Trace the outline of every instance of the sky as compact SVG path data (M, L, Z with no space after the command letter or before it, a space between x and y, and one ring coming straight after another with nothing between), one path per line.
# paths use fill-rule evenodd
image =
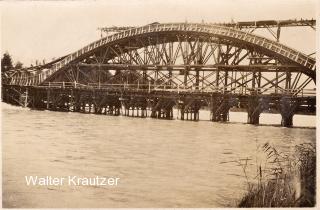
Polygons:
M90 43L100 38L100 33L96 28L108 26L140 26L154 22L217 22L243 21L266 20L307 19L316 18L316 0L201 0L122 0L110 0L106 1L10 1L1 2L1 54L7 51L11 54L15 62L19 60L27 66L39 59L49 61L73 52ZM316 32L310 27L301 27L299 28L288 28L282 29L280 41L289 46L308 54L315 52Z

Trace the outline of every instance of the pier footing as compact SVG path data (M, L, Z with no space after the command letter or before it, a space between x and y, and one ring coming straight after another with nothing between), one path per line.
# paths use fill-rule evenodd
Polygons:
M199 111L202 105L202 101L194 99L180 99L179 101L178 99L179 119L181 120L199 121Z
M164 119L172 120L173 118L173 107L175 104L175 102L171 99L164 99L154 98L150 100L149 101L149 105L151 108L151 114L150 116L151 118Z
M247 113L248 113L247 123L250 124L258 125L259 123L260 114L265 110L269 108L269 103L267 99L263 97L255 96L253 96L248 99Z
M297 108L299 104L298 100L295 98L294 98L287 96L282 96L279 102L279 111L282 117L281 121L281 125L284 127L292 127L293 125L293 117Z
M210 111L210 120L216 122L224 122L229 121L229 112L230 108L238 105L238 99L234 97L232 97L228 95L217 95L212 97L210 103L209 101Z

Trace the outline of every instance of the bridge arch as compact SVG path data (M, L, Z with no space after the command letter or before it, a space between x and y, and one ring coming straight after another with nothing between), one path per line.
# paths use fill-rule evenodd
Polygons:
M295 79L300 78L302 73L309 77L308 84L312 79L315 83L316 76L315 63L314 59L298 51L279 43L257 35L232 28L222 26L207 24L181 23L165 23L163 24L153 24L131 29L102 38L82 48L81 49L43 67L36 71L33 75L29 76L34 78L30 84L41 84L45 82L52 81L59 75L59 72L64 71L72 65L76 65L82 63L98 53L104 52L109 48L113 48L104 60L109 61L133 50L132 49L143 48L154 45L175 42L196 42L196 40L203 42L235 47L234 52L238 49L244 49L252 53L258 54L256 56L261 57L260 63L262 58L275 61L272 71L278 71L284 74L284 72L298 72ZM232 69L234 64L230 65L226 62L217 61L211 65L212 69L220 69L225 70L229 68ZM17 74L12 81L21 83L22 74ZM192 68L201 68L205 66L194 62ZM248 67L237 66L239 72ZM122 66L113 66L113 68L125 68ZM25 79L22 83L26 83L29 79ZM121 64L131 64L122 61ZM156 64L148 62L146 65ZM273 84L272 79L267 82ZM257 67L258 66L252 65L250 67ZM277 69L282 67L282 70ZM119 47L122 51L118 50ZM302 87L306 84L302 84Z
M290 62L300 65L308 75L313 75L315 70L315 60L312 58L298 51L279 43L260 36L238 30L232 28L214 25L185 23L171 23L167 24L157 24L149 25L132 29L109 36L92 43L69 55L62 60L54 64L52 68L54 72L60 69L66 65L91 53L100 48L109 44L113 44L125 42L125 40L134 38L138 36L147 36L150 34L160 34L164 33L167 35L171 33L177 34L182 33L191 34L201 34L205 36L216 37L228 40L232 40L234 44L244 44L255 47L263 52L285 59Z

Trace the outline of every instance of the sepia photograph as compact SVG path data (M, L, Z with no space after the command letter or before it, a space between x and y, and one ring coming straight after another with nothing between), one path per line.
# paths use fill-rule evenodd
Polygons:
M316 71L319 60L316 53L320 41L318 32L320 12L318 0L142 0L89 0L31 1L0 1L1 97L2 208L253 208L292 207L301 208L317 206L316 115Z

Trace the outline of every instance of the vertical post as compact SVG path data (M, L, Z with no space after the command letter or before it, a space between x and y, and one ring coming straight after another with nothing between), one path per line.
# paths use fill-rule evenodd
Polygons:
M196 90L199 90L199 70L200 69L196 68Z
M99 68L98 73L98 89L100 89L100 75L101 73L100 62L98 68Z
M145 70L143 70L143 83L144 85L147 81L147 71Z
M185 67L184 72L184 86L186 89L187 83L188 69L189 71L188 67Z
M279 79L278 81L279 77L278 71L276 71L276 77L275 90L276 95L278 93L278 89L279 85L278 87L279 83Z
M260 70L258 73L258 82L257 80L258 84L257 87L258 85L258 92L262 91L260 90L261 84L261 75L262 77L261 72Z
M73 90L71 88L70 93L69 104L68 111L71 111L71 105L72 107L72 111L74 112L75 111L75 107L74 98Z
M253 70L252 79L252 86L253 92L255 90L256 78L256 74L255 70Z
M172 80L172 70L170 67L169 72L169 84L171 90Z
M156 86L157 85L158 75L158 69L155 70L155 74L154 85Z
M24 107L27 107L28 105L28 89L27 87L26 91L24 105Z
M286 92L290 92L291 86L291 72L287 71L286 74L286 82L285 86Z
M277 32L277 42L279 42L281 29L280 25L278 23Z
M220 78L219 75L220 77L219 73L220 75L219 71L220 70L216 71L216 88L217 90L219 86L219 82ZM218 68L219 70L219 67Z
M47 102L46 107L48 111L50 107L50 105L49 107L50 99L50 89L47 89ZM50 86L50 81L49 84Z
M224 89L225 93L227 91L228 83L227 85L228 79L228 71L225 71L225 76L224 87L225 85Z

